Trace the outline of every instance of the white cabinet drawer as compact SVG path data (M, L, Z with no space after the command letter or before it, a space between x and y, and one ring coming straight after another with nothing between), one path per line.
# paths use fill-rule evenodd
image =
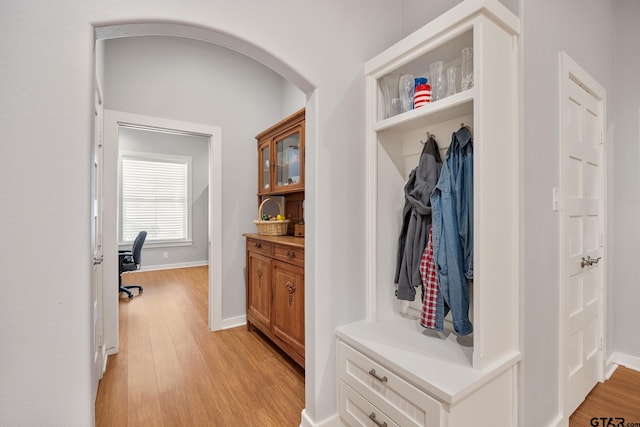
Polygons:
M441 403L353 348L339 340L338 350L339 362L339 378L397 423L405 427L413 426L418 427L443 427L446 421L446 415Z
M369 427L375 426L382 427L393 427L398 425L388 418L384 413L367 401L350 387L343 382L339 380L338 400L339 398L339 411L343 421L351 427L358 427L356 426Z

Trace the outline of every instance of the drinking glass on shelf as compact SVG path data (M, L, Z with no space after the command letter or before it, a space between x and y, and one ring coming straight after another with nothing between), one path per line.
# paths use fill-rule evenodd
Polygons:
M429 65L430 74L431 80L432 98L433 102L443 98L445 94L445 83L443 73L443 68L444 66L443 61L437 61Z
M461 90L465 90L470 89L473 85L473 50L470 46L462 50L462 60L461 83Z
M387 74L381 78L378 82L383 94L384 102L384 118L388 118L392 116L392 104L394 99L399 99L399 83L400 75L396 74Z
M391 117L401 113L404 112L403 107L403 105L404 101L400 98L394 98L391 100L390 113L389 117Z
M399 84L399 93L402 105L401 106L401 112L405 112L410 110L413 108L414 88L415 85L414 80L414 76L410 74L405 74L400 77Z
M450 96L455 94L456 92L456 68L455 66L451 66L447 68L447 89L446 96Z

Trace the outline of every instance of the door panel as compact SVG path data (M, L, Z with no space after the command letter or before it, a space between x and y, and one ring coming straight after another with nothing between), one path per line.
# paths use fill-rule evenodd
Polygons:
M601 102L572 79L567 78L565 82L567 95L562 104L564 118L562 134L562 190L565 195L565 208L563 217L564 241L563 273L563 289L565 337L565 363L566 407L568 415L575 410L601 377L602 351L600 347L602 318L601 294L603 283L603 263L599 262L603 252L602 243L602 216L601 212L602 184L601 155L602 151L601 136L602 131ZM599 261L589 262L590 258Z
M92 182L91 227L91 247L92 269L91 298L93 345L93 369L96 380L102 379L105 355L104 350L102 305L103 281L103 241L102 229L103 217L102 200L103 164L103 108L99 91L95 90L94 128Z
M248 257L248 285L248 310L252 321L265 332L271 331L271 301L272 297L271 280L271 259L250 251Z
M274 336L280 339L297 351L300 355L304 355L305 338L304 327L304 272L303 268L295 266L279 261L274 261L273 268L273 285L274 299L273 330Z

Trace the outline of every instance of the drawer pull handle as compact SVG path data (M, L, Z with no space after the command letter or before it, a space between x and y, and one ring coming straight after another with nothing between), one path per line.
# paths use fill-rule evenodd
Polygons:
M286 256L290 259L294 258L295 257L295 253L291 251L287 251L286 254Z
M369 419L371 419L377 426L382 427L387 427L387 423L385 422L380 423L382 422L377 421L376 416L374 412L373 412L369 415Z
M371 369L368 373L379 381L383 383L385 383L389 380L388 379L385 375L384 377L379 377L376 373L375 369Z
M262 245L260 244L262 243L256 242L255 244L255 248L258 249L260 249Z

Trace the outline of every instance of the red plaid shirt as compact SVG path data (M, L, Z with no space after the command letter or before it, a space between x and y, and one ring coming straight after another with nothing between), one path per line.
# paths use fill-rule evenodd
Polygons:
M424 295L420 323L424 328L436 329L436 309L439 291L439 287L433 251L432 234L430 229L429 239L422 256L420 266L421 277L424 287Z

